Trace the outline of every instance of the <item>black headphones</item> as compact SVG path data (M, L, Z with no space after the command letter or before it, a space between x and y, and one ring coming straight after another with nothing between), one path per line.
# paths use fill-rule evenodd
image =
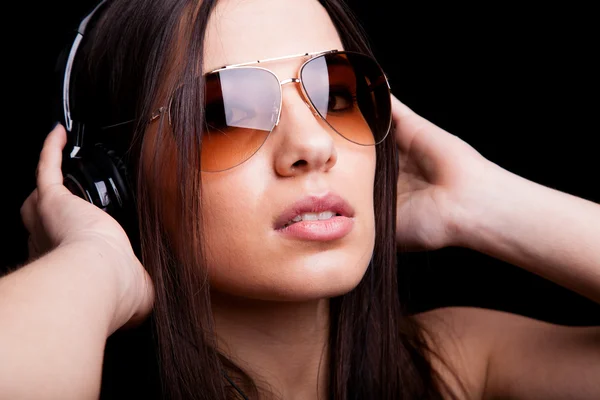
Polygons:
M72 71L76 55L88 25L95 13L105 4L107 0L102 0L82 21L77 29L74 41L65 50L59 58L57 65L57 71L59 75L61 90L58 107L60 112L56 119L63 124L67 133L67 144L63 158L63 167L64 185L74 194L97 206L112 216L122 225L128 225L127 221L134 211L126 166L121 157L113 150L98 141L101 136L95 131L99 129L87 124L71 115L71 89Z

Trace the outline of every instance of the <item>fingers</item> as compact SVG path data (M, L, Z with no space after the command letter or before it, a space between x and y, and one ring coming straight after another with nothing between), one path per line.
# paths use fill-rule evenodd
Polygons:
M37 186L40 191L44 191L48 187L56 185L62 185L63 181L63 177L61 169L62 157L62 151L66 143L66 133L64 129L61 125L57 125L49 134L45 139L38 164L37 171Z
M406 150L411 144L417 135L434 135L439 136L442 141L449 133L417 114L393 95L392 96L392 114L395 126L395 133L396 141L401 150Z
M400 119L413 118L418 115L413 112L410 108L400 101L396 96L392 94L391 96L392 102L392 112L395 119Z
M393 95L392 96L392 114L396 127L396 132L401 131L406 131L410 132L420 128L428 121L423 118L417 114Z

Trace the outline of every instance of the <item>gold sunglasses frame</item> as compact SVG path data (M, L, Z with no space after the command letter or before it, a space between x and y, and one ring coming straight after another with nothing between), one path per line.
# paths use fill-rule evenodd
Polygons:
M263 70L275 77L279 84L280 96L280 103L278 109L277 120L269 133L271 133L278 125L280 121L283 98L282 86L291 83L299 83L304 101L311 110L313 114L325 122L328 126L345 139L358 145L365 146L376 145L382 142L388 136L392 123L391 115L387 130L381 140L372 144L362 144L349 139L334 128L316 108L308 95L301 79L299 78L305 65L317 58L329 54L342 53L359 54L364 56L364 54L350 51L340 51L336 49L332 50L307 53L303 53L278 57L227 65L221 67L207 72L204 76L225 70L237 68L251 68ZM298 68L298 77L281 80L274 72L266 68L252 66L259 64L296 58L300 57L310 57ZM168 110L169 120L169 124L171 124L171 115L170 111L172 102L172 97L168 106L161 107L153 113L149 121L151 123L159 119L164 112ZM382 72L388 90L391 89L388 77L375 59L372 59Z

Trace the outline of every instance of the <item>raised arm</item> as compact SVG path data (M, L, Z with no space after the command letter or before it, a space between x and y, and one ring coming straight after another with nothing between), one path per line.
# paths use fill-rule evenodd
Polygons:
M461 243L465 246L511 263L562 285L600 304L600 205L584 199L537 184L494 165L488 169L486 176L489 181L487 185L482 185L476 199L462 210L466 228L462 229Z
M30 234L30 250L37 259L0 279L0 399L82 399L97 398L99 394L104 346L108 336L127 322L134 325L148 314L152 304L152 288L150 279L133 253L126 235L115 221L98 208L71 194L62 184L61 151L65 143L65 130L59 126L47 137L40 157L36 189L28 198L22 208L23 220Z
M466 247L482 252L533 272L600 303L600 205L541 185L514 174L486 159L466 143L419 116L394 98L394 112L396 127L396 137L401 153L400 174L398 188L397 237L400 248L435 249L451 245Z
M399 249L434 249L452 245L467 247L506 261L558 283L600 303L600 205L535 183L514 174L487 160L465 142L430 123L394 99L395 131L400 153L400 175L398 184L397 235ZM498 311L464 307L437 309L418 316L430 334L432 346L446 363L433 361L443 378L466 399L496 398L529 399L579 399L594 400L600 398L600 327L574 327L562 326ZM464 384L463 388L455 382L452 370Z

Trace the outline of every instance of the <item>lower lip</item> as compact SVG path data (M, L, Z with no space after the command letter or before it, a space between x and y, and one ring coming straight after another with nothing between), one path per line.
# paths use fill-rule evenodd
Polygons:
M317 241L330 241L342 238L348 234L352 230L354 223L354 219L352 218L341 216L336 216L326 220L319 220L303 221L297 222L287 227L278 230L276 231L286 236L304 240Z

